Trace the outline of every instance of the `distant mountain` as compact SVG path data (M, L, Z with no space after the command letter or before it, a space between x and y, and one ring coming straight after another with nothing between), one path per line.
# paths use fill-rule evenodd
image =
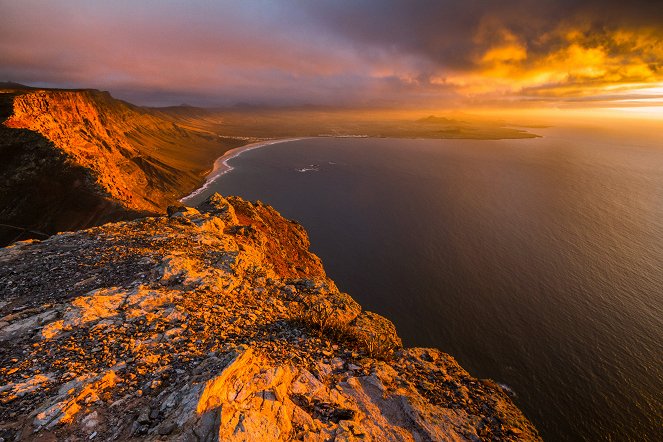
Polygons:
M24 90L33 89L33 88L22 84L9 81L5 81L7 82L0 82L0 90Z
M459 121L450 119L445 117L439 117L432 115L430 115L430 116L416 120L418 121L415 122L420 123L443 124L456 124L460 123Z
M199 186L214 160L225 151L247 142L223 137L192 122L204 111L190 107L177 112L143 108L115 99L108 93L95 90L52 90L31 88L13 83L3 83L0 92L0 150L0 244L7 243L22 234L20 228L50 234L58 231L81 228L113 220L163 212L167 206Z

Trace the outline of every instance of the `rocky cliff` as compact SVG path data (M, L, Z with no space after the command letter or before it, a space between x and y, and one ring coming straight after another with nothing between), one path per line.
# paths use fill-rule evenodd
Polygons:
M0 173L0 225L19 227L47 234L145 214L163 212L167 206L197 187L217 157L230 148L246 143L245 139L225 138L192 123L195 119L138 107L111 97L108 93L94 90L47 90L26 88L16 84L9 88L6 84L0 90ZM0 244L9 242L22 232L15 229L0 232Z
M389 320L364 310L326 276L319 259L308 251L309 243L304 229L263 204L215 195L197 209L179 207L169 211L170 215L109 224L74 233L63 233L42 241L23 241L0 251L0 438L7 440L168 440L191 441L234 440L446 440L539 440L538 433L496 383L471 377L452 357L434 349L404 348Z

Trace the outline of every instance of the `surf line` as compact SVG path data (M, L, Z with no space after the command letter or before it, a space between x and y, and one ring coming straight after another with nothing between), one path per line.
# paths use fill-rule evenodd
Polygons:
M189 200L194 198L207 190L210 185L220 177L234 169L231 165L228 164L228 161L238 156L247 151L269 146L276 144L302 140L307 138L299 138L277 139L252 143L232 149L226 152L215 161L212 172L207 175L205 183L199 188L194 191L190 194L180 199L180 202L185 203Z

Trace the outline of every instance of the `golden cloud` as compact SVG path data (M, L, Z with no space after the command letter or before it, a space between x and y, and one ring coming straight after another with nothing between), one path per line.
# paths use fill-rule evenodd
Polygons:
M445 76L444 82L455 86L460 93L469 96L493 95L526 98L562 99L569 97L587 97L600 94L626 93L633 90L646 90L648 86L658 87L663 80L663 37L662 32L654 29L618 29L609 31L601 29L561 28L551 34L544 35L529 47L508 30L500 30L495 43L483 49L476 57L475 69ZM432 81L442 81L440 76Z

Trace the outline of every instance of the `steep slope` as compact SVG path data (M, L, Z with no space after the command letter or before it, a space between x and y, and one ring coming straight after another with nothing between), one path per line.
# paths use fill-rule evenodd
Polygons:
M319 259L308 251L309 241L303 228L262 204L214 195L197 210L184 207L170 210L171 216L108 224L80 232L56 235L45 241L22 242L0 251L0 437L6 440L247 440L391 440L540 440L536 431L497 384L473 378L451 357L435 349L403 348L392 324L386 319L364 310L326 276Z
M94 90L50 90L11 88L6 87L0 95L0 117L4 123L0 129L0 177L8 178L0 189L3 199L0 203L0 224L16 225L50 233L54 232L53 227L78 228L132 214L157 213L199 185L215 159L228 149L244 144L246 140L222 137L191 124L191 118L181 121L164 113L140 108L113 98L108 93ZM47 201L33 200L34 186L41 189L45 180L57 181ZM87 214L72 217L72 206L69 200L86 202ZM45 206L58 201L62 214ZM21 204L20 199L30 200Z
M115 201L97 184L92 171L75 163L60 149L39 133L25 129L12 129L0 124L0 245L5 245L19 239L34 237L42 239L56 232L83 228L121 219L130 219L144 214L140 211L132 210ZM13 95L0 94L0 121L11 115L13 107Z

